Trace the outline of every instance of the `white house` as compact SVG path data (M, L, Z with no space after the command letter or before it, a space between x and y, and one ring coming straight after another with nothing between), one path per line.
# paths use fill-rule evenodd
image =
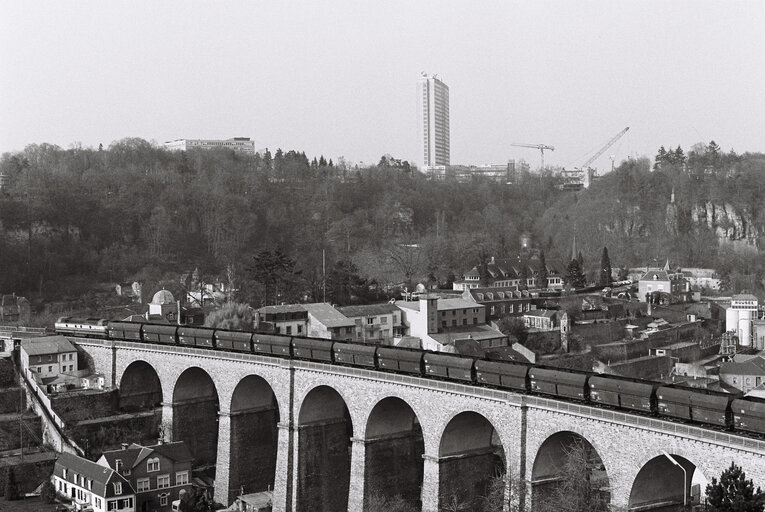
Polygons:
M84 458L64 452L60 454L56 461L52 477L52 482L57 492L70 498L76 510L91 510L95 512L135 512L135 493L130 483L122 476L110 468L102 466Z

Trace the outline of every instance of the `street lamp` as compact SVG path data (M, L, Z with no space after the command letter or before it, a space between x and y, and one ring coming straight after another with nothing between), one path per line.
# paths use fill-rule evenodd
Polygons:
M670 455L666 451L662 450L662 454L673 464L681 468L683 472L683 507L686 508L687 504L686 481L687 477L686 469L677 461Z

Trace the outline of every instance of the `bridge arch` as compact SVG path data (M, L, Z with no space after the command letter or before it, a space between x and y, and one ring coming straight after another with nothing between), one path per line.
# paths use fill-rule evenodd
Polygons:
M297 490L297 510L320 510L330 512L345 512L348 506L351 460L351 439L353 435L353 424L347 403L341 394L331 386L319 385L308 391L300 404L297 426L298 459L297 464L298 475Z
M534 507L540 507L546 497L553 497L556 491L566 492L569 488L580 490L581 494L575 498L585 500L581 503L582 507L592 511L607 510L610 499L610 481L606 467L599 453L584 436L576 432L567 430L555 432L545 439L540 446L533 461L531 476L532 494L532 503Z
M158 372L151 364L143 360L135 360L128 365L122 375L119 384L119 408L125 411L146 410L161 406L163 399L163 393L162 384Z
M173 409L172 416L173 441L184 441L194 457L194 465L211 465L216 463L218 431L218 424L219 400L216 386L211 376L204 369L194 366L183 371L177 379L173 388L172 405Z
M689 504L691 501L691 489L694 483L700 483L700 493L704 494L705 486L708 481L701 467L691 462L689 455L678 449L672 449L668 452L655 451L648 457L642 460L630 490L629 499L629 510L649 510L654 507L682 505L684 493Z
M418 510L421 505L421 491L423 476L423 464L424 444L422 428L418 417L413 408L402 398L390 396L381 399L375 404L369 414L365 429L364 478L365 503L369 503L371 496L376 494L389 501L398 496Z
M232 501L243 489L245 493L250 493L274 489L278 442L278 424L280 417L278 401L271 386L263 377L256 375L247 375L238 382L232 393L229 411L230 422L229 431L229 478L228 501Z
M444 428L440 439L438 451L439 477L439 501L442 506L456 505L463 506L467 510L478 510L482 498L488 495L494 478L503 476L506 472L507 462L504 446L497 431L491 421L481 414L473 411L464 411L453 415Z

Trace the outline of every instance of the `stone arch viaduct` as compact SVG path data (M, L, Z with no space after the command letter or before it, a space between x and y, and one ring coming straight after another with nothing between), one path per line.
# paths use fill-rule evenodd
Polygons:
M273 511L361 511L375 496L400 497L427 512L436 512L450 500L469 502L483 496L494 475L505 474L522 483L519 490L505 486L505 496L531 511L538 491L558 477L561 465L574 441L585 445L596 462L597 474L614 510L648 510L657 505L682 502L683 487L687 493L694 469L710 480L736 461L757 484L765 488L765 441L639 415L488 388L333 365L192 348L160 346L79 338L75 340L92 358L96 370L104 374L108 383L120 388L121 402L139 406L161 406L164 439L187 441L198 464L216 464L215 499L227 505L239 494L274 489ZM671 464L662 452L670 453L689 473L685 482L680 468Z

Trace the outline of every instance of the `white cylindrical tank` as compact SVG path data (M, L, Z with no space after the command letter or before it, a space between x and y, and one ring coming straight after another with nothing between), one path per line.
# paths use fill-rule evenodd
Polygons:
M725 331L734 331L738 332L738 326L739 314L738 316L739 311L731 308L726 308L726 326Z
M747 310L740 310L739 313L738 325L739 343L742 346L751 346L751 334L752 316L752 312Z

